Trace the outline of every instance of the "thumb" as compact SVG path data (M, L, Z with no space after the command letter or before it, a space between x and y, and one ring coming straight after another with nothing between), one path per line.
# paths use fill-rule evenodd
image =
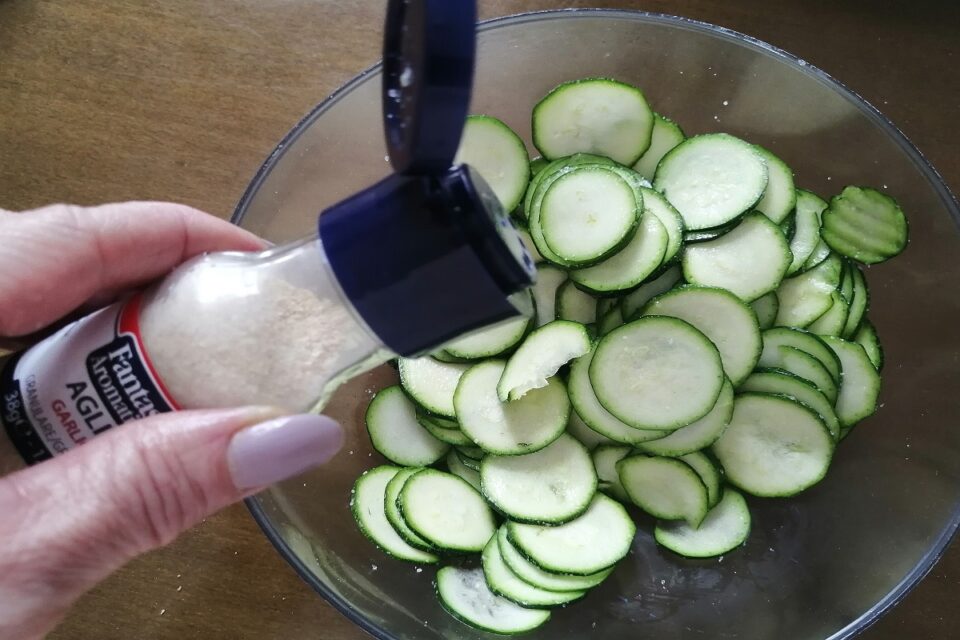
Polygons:
M66 454L0 480L0 638L36 637L50 629L78 596L138 554L166 544L206 516L262 488L327 462L342 446L343 434L338 424L327 417L312 415L281 416L270 408L253 407L233 410L189 411L157 415L114 430Z

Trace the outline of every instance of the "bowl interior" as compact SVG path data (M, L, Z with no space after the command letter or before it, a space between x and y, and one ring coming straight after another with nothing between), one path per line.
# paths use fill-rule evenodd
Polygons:
M911 246L900 258L867 271L872 291L870 314L885 345L886 363L880 413L859 426L839 448L828 478L807 492L790 500L750 500L755 525L747 547L722 558L698 561L676 557L653 544L651 522L642 519L633 551L606 583L582 601L559 611L533 638L632 637L842 638L865 626L930 568L956 528L960 490L960 432L954 424L960 409L960 297L954 295L960 274L955 203L937 176L900 133L870 107L818 71L767 46L726 31L678 19L637 13L583 11L537 14L496 21L481 28L473 112L499 116L530 142L530 108L559 81L591 76L611 76L641 86L656 110L676 120L688 134L723 130L768 147L795 170L798 185L828 197L848 184L870 184L897 197L911 219ZM313 586L375 635L385 638L495 638L460 624L442 611L433 594L434 570L389 560L358 533L348 507L352 482L365 469L383 462L370 446L361 419L372 391L395 380L386 366L344 386L327 411L348 427L348 442L342 454L323 469L278 486L250 501L267 533ZM245 227L278 243L313 232L317 211L388 173L380 125L379 71L374 68L353 81L302 121L270 158L242 200L236 219Z

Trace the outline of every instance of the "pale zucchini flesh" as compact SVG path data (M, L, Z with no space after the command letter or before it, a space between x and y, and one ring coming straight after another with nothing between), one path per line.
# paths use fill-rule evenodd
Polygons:
M745 216L737 227L716 239L698 243L685 248L682 262L685 279L691 283L727 289L745 301L750 302L777 288L783 279L792 258L787 242L777 225L762 214L753 213Z
M542 569L552 572L585 576L597 573L614 565L629 552L636 530L636 526L624 507L611 498L599 493L594 497L587 511L574 520L558 526L545 526L511 522L507 523L509 540L529 559Z
M797 494L820 481L826 473L833 455L835 441L820 417L812 410L786 397L751 393L737 396L731 421L724 433L712 448L723 468L728 482L751 494L762 497L783 497Z
M741 545L747 540L751 527L751 518L748 506L742 495L734 490L726 488L718 504L711 509L699 527L695 528L683 522L670 522L658 523L655 529L655 539L661 545L682 556L693 558L705 558L719 556L729 552Z
M506 635L523 633L534 629L546 623L550 617L549 610L526 608L493 593L489 588L482 569L478 568L471 569L448 566L437 572L437 590L439 598L444 607L455 617L473 626L495 633Z
M503 402L518 400L530 391L547 386L549 378L553 377L562 366L590 351L591 347L590 336L583 324L564 320L556 320L540 327L531 333L509 359L497 386L498 398Z
M705 516L709 508L708 490L700 476L693 468L681 460L672 458L635 455L623 459L616 464L623 488L633 503L654 517L667 520L684 520L694 527L698 526Z
M628 425L642 429L670 430L686 426L707 414L715 405L725 379L720 355L713 343L701 332L683 320L660 316L646 316L616 329L598 342L589 371L590 382L600 402L609 412Z
M439 559L435 554L416 548L403 539L387 518L385 510L386 486L401 469L387 464L367 471L355 481L351 497L351 509L361 531L367 537L378 547L389 555L402 560L427 564L437 563Z
M571 520L586 510L597 488L597 476L589 453L585 447L571 436L564 434L546 447L534 453L517 456L487 455L481 464L482 493L499 511L515 521L539 523L561 523Z
M534 452L550 444L564 432L570 414L570 404L564 383L557 377L550 378L546 386L530 391L520 399L506 403L501 402L497 394L497 386L507 364L502 360L487 360L469 369L457 387L455 398L456 413L464 433L485 451L503 455L516 455Z
M399 386L395 385L382 390L375 395L365 414L365 420L372 445L379 453L394 463L406 466L422 466L431 464L441 458L449 448L449 444L439 439L421 425L416 414L416 407Z

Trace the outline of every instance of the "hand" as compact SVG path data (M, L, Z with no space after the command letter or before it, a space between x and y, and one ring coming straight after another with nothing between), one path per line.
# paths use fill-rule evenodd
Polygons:
M324 416L285 416L270 407L248 407L231 410L186 411L155 416L109 431L89 443L39 465L0 478L0 638L15 640L41 637L52 629L81 594L138 554L165 545L206 516L266 486L326 462L342 447L340 426ZM0 314L0 337L30 334L84 305L105 303L118 292L144 285L193 255L208 251L261 249L264 242L243 230L183 205L144 202L108 205L86 209L59 205L24 213L0 212Z

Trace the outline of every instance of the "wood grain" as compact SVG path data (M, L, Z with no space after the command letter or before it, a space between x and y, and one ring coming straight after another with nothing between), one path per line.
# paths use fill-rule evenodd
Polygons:
M0 208L23 209L55 201L90 203L129 199L176 199L223 216L229 215L248 181L275 143L311 106L378 57L383 0L342 1L332 0L72 0L0 0ZM906 4L889 0L733 1L700 0L593 2L549 0L481 0L482 17L569 6L606 6L672 13L723 25L778 45L827 70L888 114L935 164L955 191L960 190L960 71L960 11L955 3L917 0ZM334 638L344 640L366 637L303 584L272 549L243 508L238 505L206 521L167 548L135 561L84 598L52 638L62 640ZM960 623L954 595L960 576L960 548L954 547L926 581L903 603L862 637L870 640L951 636Z

